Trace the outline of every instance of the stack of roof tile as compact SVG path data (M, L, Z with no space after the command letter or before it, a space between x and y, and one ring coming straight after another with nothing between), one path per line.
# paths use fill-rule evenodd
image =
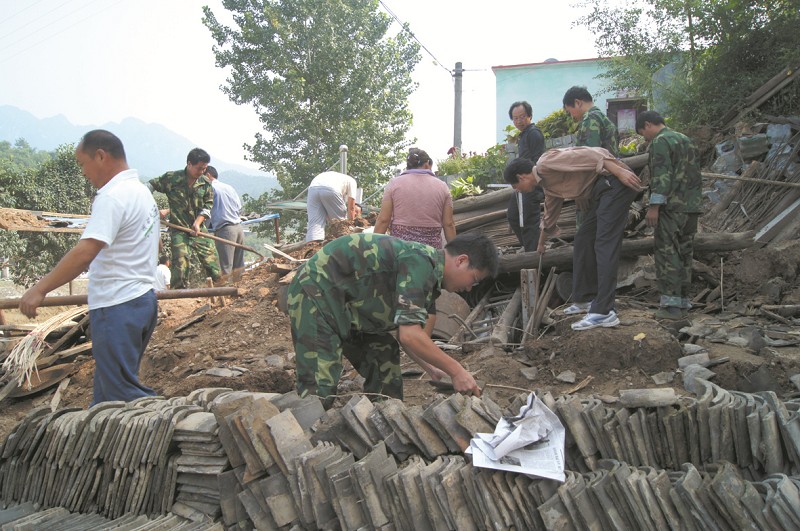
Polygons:
M699 379L700 396L657 407L609 407L595 399L541 396L567 427L567 477L564 483L474 467L460 454L475 432L491 432L503 411L487 398L441 397L426 407L407 407L398 399L374 403L363 397L353 397L344 407L325 411L318 398L213 389L199 391L182 400L145 399L129 404L110 403L85 411L33 411L2 445L0 483L4 503L33 501L45 508L55 506L117 518L123 514L163 514L169 510L196 520L197 530L217 517L225 528L292 529L490 529L571 528L792 529L800 528L800 484L798 458L800 402L782 402L771 392L752 395L728 391ZM506 412L516 412L526 397L520 394ZM86 520L86 527L105 523Z

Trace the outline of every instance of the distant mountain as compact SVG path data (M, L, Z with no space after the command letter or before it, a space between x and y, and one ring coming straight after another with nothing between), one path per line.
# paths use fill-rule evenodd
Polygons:
M109 123L101 125L73 125L62 115L40 119L25 111L13 106L0 105L0 141L14 142L21 137L32 147L41 150L51 151L63 144L76 142L86 131L95 128L109 129L123 139L128 160L131 166L138 170L142 178L151 178L181 167L186 155L196 144L159 124L149 124L135 118L124 118L121 123ZM220 180L233 186L241 196L246 193L252 197L258 197L265 192L280 186L275 175L212 158L212 163L220 173Z

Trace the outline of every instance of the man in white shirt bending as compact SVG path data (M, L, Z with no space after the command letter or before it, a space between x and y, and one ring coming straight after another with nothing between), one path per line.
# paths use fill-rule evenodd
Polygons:
M355 179L343 173L332 171L327 171L316 176L309 184L307 205L308 225L305 241L324 240L325 236L325 226L328 221L347 219L352 221L355 217L355 201L357 186Z

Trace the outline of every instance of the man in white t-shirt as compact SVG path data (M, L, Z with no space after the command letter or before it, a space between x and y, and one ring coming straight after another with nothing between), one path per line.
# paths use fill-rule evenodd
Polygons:
M92 404L115 400L130 401L143 396L153 396L155 392L138 382L138 372L142 356L157 322L157 303L154 287L159 237L159 212L150 192L139 180L137 171L128 168L123 146L119 138L106 130L92 130L83 137L76 150L76 159L84 175L98 190L92 206L91 216L79 242L61 260L56 267L23 295L19 308L24 315L34 318L47 293L75 278L88 268L89 274L88 297L93 356L95 360L94 391Z
M316 176L309 184L307 205L308 225L305 241L324 240L325 236L325 226L328 221L347 219L352 221L355 217L355 199L357 187L355 179L343 173L332 171L327 171Z
M170 288L171 279L170 260L168 256L161 256L159 259L159 264L157 267L155 279L155 291L161 291L166 290Z

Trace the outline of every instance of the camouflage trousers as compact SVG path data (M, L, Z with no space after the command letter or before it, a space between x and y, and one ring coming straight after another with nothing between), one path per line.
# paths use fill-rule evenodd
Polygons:
M193 254L200 261L206 273L215 283L219 281L222 275L217 252L213 241L203 237L195 237L187 233L173 230L170 235L171 239L171 289L186 289L187 285L190 267L190 260Z
M371 334L352 331L343 338L328 321L325 315L333 310L318 306L318 302L304 293L301 287L294 284L290 287L288 298L288 311L296 356L297 390L301 397L311 394L322 397L324 406L328 408L333 404L334 398L342 371L342 358L347 358L360 375L365 378L364 389L365 393L377 393L400 399L404 398L399 361L399 345L390 332Z
M654 247L655 267L657 279L657 287L661 295L660 306L671 306L683 308L689 308L688 296L691 283L691 277L693 254L693 242L697 227L698 214L679 212L673 212L661 209L654 235L655 242Z

